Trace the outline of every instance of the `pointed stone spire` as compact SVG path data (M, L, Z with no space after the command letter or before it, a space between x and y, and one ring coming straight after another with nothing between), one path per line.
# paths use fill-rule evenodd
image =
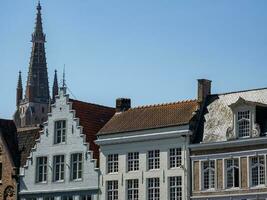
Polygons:
M22 80L21 75L21 71L19 71L19 75L18 79L17 88L16 103L17 107L19 106L20 102L22 99L23 93Z
M45 35L43 32L41 12L41 6L39 1L37 8L37 13L35 26L34 31L32 35L32 49L29 67L27 83L26 90L26 99L27 101L40 103L38 102L44 102L48 103L50 97L49 92L48 78L46 58L45 47Z
M52 94L53 92L52 97L52 103L56 102L55 101L55 96L58 95L58 83L57 74L57 70L55 70L54 79L53 85L53 89Z

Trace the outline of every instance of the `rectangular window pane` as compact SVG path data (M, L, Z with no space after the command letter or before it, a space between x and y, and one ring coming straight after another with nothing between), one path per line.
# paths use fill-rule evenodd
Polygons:
M118 200L118 181L107 181L107 200Z
M82 178L82 164L83 162L82 157L82 153L78 153L76 154L72 154L71 157L71 179L74 180L78 180Z
M59 120L61 121L56 121L55 124L55 138L54 136L55 140L54 143L56 144L60 143L64 143L66 140L66 121L64 120Z
M64 155L56 155L58 156L54 156L53 161L53 173L54 181L62 181L64 180L65 162Z
M151 150L153 151L148 151L148 168L149 170L154 169L159 169L160 167L160 151L158 150Z
M128 171L138 171L139 169L139 152L130 152L132 153L128 153Z
M47 180L47 157L37 157L36 160L36 182L46 182Z
M148 178L147 181L147 188L148 200L160 200L160 179L158 178Z
M181 165L181 148L172 148L171 150L170 148L169 155L169 162L170 168L174 168L182 166Z
M169 180L169 194L170 200L182 200L182 178L181 176L178 176L174 177L170 177Z
M109 155L108 156L107 163L108 173L113 173L118 172L118 154L111 154Z
M138 179L134 179L132 180L127 180L127 196L128 200L138 200L139 198L139 192L138 187L139 189L139 184Z

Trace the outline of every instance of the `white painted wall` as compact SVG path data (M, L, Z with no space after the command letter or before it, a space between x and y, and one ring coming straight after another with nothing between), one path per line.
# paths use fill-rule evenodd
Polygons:
M126 133L104 136L99 136L97 141L100 145L101 152L100 153L100 169L101 173L100 178L100 186L101 192L100 199L103 200L107 199L106 189L106 182L110 180L118 180L119 186L119 200L127 199L127 179L139 179L139 199L143 200L147 199L147 178L158 177L160 178L160 200L167 200L169 196L168 177L175 176L182 176L183 195L183 199L187 199L188 193L187 194L189 184L188 181L190 180L187 173L190 173L183 168L188 169L188 147L187 149L188 141L188 137L181 137L182 133L174 134L168 134L168 132L177 131L175 130L181 131L181 129L176 127L171 129L162 129L132 133ZM182 148L182 162L183 167L172 169L169 168L169 148ZM160 149L160 169L152 170L148 170L147 157L147 151ZM110 154L119 154L119 172L115 174L107 174L107 156ZM127 172L127 156L129 152L139 152L139 171L131 172ZM183 135L188 135L189 131L187 126L187 130L182 129ZM135 141L131 141L132 136L136 136ZM150 136L148 140L143 138ZM127 138L122 139L122 136ZM155 136L159 134L161 136Z
M44 130L36 144L35 148L33 149L25 167L21 169L20 188L20 193L21 197L26 197L30 195L36 197L41 197L46 194L50 194L56 197L66 194L71 195L76 195L77 200L77 194L95 194L98 190L98 175L99 171L96 167L96 162L92 158L92 152L88 151L89 144L85 142L85 136L82 132L82 129L79 125L78 119L74 118L75 114L71 109L71 105L67 103L68 101L68 95L65 95L63 90L61 90L59 96L56 100L55 104L52 108L51 114L49 114L48 121L44 126ZM83 154L83 177L82 181L70 181L70 157L72 153L77 153L80 152ZM53 159L53 155L61 155L65 155L65 180L61 183L56 183L52 181ZM40 156L48 156L48 172L47 183L35 183L36 163L36 157ZM54 144L54 122L58 120L67 120L66 144Z

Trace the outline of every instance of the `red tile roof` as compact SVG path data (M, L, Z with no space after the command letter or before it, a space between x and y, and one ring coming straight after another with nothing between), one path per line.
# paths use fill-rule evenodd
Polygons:
M89 144L90 146L90 150L94 151L94 158L97 159L99 158L99 146L93 142L97 139L96 136L97 132L110 120L115 113L115 108L108 107L100 105L84 102L76 100L70 99L70 102L72 102L72 109L76 111L76 117L78 117L80 122L80 124L83 128L83 132L86 136L86 140Z
M40 134L41 128L37 127L29 127L27 128L22 128L18 129L17 134L18 140L18 144L20 155L20 166L23 167L26 163L27 159L30 155L30 153L32 149L35 145L36 144L36 140L40 137Z
M165 104L153 105L139 107L130 109L127 111L115 114L113 118L99 131L98 135L117 133L150 129L167 127L188 124L194 115L194 113L198 108L198 104L197 100L189 100L187 101L177 102Z

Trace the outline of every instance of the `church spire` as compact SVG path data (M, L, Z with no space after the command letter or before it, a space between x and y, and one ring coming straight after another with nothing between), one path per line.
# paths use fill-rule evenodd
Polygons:
M57 74L57 70L55 70L54 78L53 87L52 94L53 92L52 96L53 104L55 101L55 96L58 95L58 85Z
M22 80L21 75L21 71L19 71L19 75L18 79L17 88L16 103L17 106L19 106L20 102L22 99L23 93Z
M26 90L26 99L30 102L46 102L48 103L50 97L49 94L48 78L47 69L45 49L45 35L43 32L41 12L41 6L39 1L37 7L36 21L34 31L32 35L32 49L30 61L29 66L28 76Z

